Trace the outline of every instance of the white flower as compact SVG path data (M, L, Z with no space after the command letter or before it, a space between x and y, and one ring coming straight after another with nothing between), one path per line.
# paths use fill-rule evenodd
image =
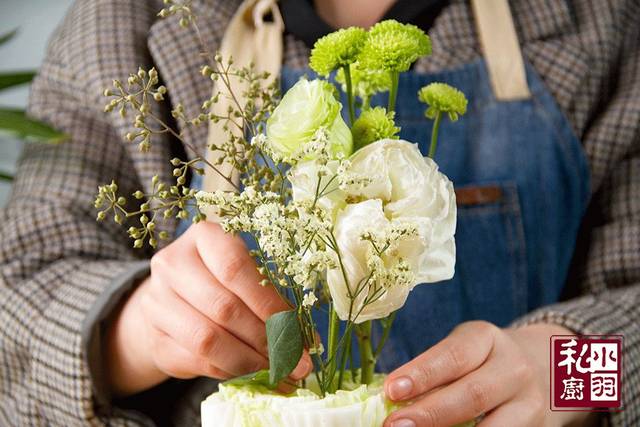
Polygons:
M431 159L423 157L415 144L400 140L382 140L367 146L355 153L351 160L350 172L367 176L371 179L364 185L346 189L347 197L356 203L348 205L337 215L334 233L340 250L345 273L339 268L328 269L327 279L332 299L339 317L343 320L357 316L357 323L386 316L403 306L411 289L419 284L449 279L454 275L455 247L454 235L457 215L453 185L439 170Z
M352 151L352 138L350 130L342 118L340 113L342 106L335 96L333 86L326 81L301 79L285 94L271 116L267 121L267 144L273 153L284 159L294 157L305 149L304 145L312 142L318 131L324 128L327 133L332 154L337 157L350 155Z
M303 308L304 307L312 307L318 299L314 293L313 292L309 292L304 295L302 303Z
M317 161L313 160L298 163L290 169L288 178L291 185L293 201L307 201L312 203L318 195L319 196L316 204L325 210L333 217L337 210L341 208L345 205L345 196L339 187L339 180L336 176L339 166L339 161L331 161L324 165Z
M455 243L454 236L457 218L457 211L454 188L452 182L438 170L437 164L431 159L422 155L417 145L403 140L386 139L371 144L357 151L351 159L351 170L365 175L368 171L379 171L371 174L372 182L359 190L355 190L355 194L364 195L367 199L378 198L383 201L385 216L390 219L401 219L415 224L420 235L428 247L421 255L416 279L420 282L433 282L450 279L453 275L455 263Z

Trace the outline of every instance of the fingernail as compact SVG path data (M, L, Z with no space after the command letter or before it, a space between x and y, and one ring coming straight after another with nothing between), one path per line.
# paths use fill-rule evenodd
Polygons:
M405 376L401 376L391 382L388 387L388 393L391 400L401 400L406 397L408 397L412 390L413 386L413 382L409 377ZM399 426L404 426L404 424L399 424ZM412 423L414 423L410 420L407 420Z
M297 366L291 374L292 377L296 379L301 379L307 375L311 370L312 369L312 365L308 358L303 357L300 361Z
M416 427L416 423L413 420L409 419L399 419L393 421L390 426L393 427Z

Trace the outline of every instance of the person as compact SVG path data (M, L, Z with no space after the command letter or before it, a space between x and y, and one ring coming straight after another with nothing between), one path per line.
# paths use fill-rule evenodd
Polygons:
M505 101L495 100L470 4L462 0L351 0L284 0L279 6L285 21L283 86L305 73L311 44L334 28L356 25L368 27L384 17L417 24L430 33L434 54L416 63L398 99L397 117L405 139L424 139L423 111L407 100L415 96L416 84L435 77L458 83L470 99L469 113L441 147L436 160L459 188L458 265L453 283L417 287L399 318L380 365L392 371L384 386L391 400L411 402L386 420L387 427L444 426L484 415L481 425L553 426L599 424L634 425L640 422L640 223L640 4L635 0L511 0L511 11L526 69L530 98ZM91 205L97 186L115 180L124 194L146 187L155 173L164 181L171 180L170 158L187 156L183 146L166 134L156 138L147 154L124 142L128 119L103 113L103 90L140 67L157 67L171 102L156 113L169 119L170 105L183 104L188 115L195 116L211 92L211 82L199 76L201 40L214 52L240 1L194 0L190 6L199 19L202 40L172 19L157 19L161 1L78 0L54 35L44 63L32 87L30 113L69 134L69 140L56 146L27 145L20 162L11 198L0 217L0 279L2 331L0 335L0 425L198 425L199 402L215 389L215 381L267 367L264 319L285 308L270 289L256 285L260 279L242 241L224 234L215 223L198 223L158 251L134 250L119 225L96 221ZM602 415L549 411L549 336L561 334L624 334L623 410ZM206 127L180 129L194 145L205 147ZM293 374L300 379L312 368L304 357ZM170 220L162 227L173 232L178 221Z

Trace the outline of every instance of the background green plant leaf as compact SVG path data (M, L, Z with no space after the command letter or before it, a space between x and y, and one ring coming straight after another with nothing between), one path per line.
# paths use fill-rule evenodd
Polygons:
M10 87L27 83L32 80L36 73L35 71L23 71L19 72L5 73L0 74L0 90L2 90Z
M13 179L14 178L10 175L6 173L2 172L0 172L0 181L12 181Z
M60 143L66 139L66 135L45 124L27 117L24 111L15 109L0 108L0 132L8 133L19 138L30 141L43 142L54 144Z
M269 380L269 369L264 369L259 371L251 373L241 376L233 378L224 382L223 385L244 386L260 386L264 387L268 389L273 389L276 387Z
M269 373L269 381L273 388L294 370L302 355L303 349L303 340L299 322L295 311L285 311L272 315L266 322L266 328L268 344L269 362L270 366Z
M16 34L17 34L18 30L17 28L13 30L4 34L0 35L0 45L4 44L5 43L12 39Z

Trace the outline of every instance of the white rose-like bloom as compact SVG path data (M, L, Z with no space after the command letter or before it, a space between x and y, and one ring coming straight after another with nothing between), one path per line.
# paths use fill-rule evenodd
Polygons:
M293 201L309 201L313 202L316 196L316 189L320 191L324 190L324 195L317 200L317 205L324 209L333 217L337 211L345 205L345 195L339 188L339 180L333 179L338 169L338 161L330 161L324 166L313 160L309 160L298 163L290 169L288 178L291 185ZM325 174L319 174L323 169Z
M343 105L336 99L334 87L328 81L301 79L291 88L287 91L267 121L267 144L273 152L285 158L290 157L301 150L304 145L310 142L320 128L325 128L328 136L331 153L336 157L341 154L348 157L352 151L352 140L351 131L342 118L340 112Z
M345 426L356 427L379 427L392 410L392 406L385 402L381 384L362 386L350 391L340 390L323 398L308 389L298 389L293 395L287 396L263 392L248 387L242 388L230 387L223 384L218 387L220 391L211 395L201 403L202 427L341 427ZM383 379L375 378L373 382L380 383Z
M429 158L423 157L416 144L401 140L386 139L371 144L357 151L351 158L351 172L370 176L370 182L363 187L345 190L351 198L363 201L346 206L336 217L335 233L352 294L357 285L369 275L367 252L371 244L361 239L363 232L373 229L383 230L398 222L415 226L418 235L401 242L398 248L385 257L403 259L410 267L414 282L409 286L396 286L392 283L384 283L385 291L380 298L362 309L363 294L356 299L351 316L360 311L356 323L384 317L403 306L411 289L421 283L429 283L450 279L454 275L455 257L455 242L454 237L457 213L454 188L450 180L438 170L437 164ZM344 321L349 318L350 298L342 272L338 269L330 269L327 276L330 293L339 317Z

